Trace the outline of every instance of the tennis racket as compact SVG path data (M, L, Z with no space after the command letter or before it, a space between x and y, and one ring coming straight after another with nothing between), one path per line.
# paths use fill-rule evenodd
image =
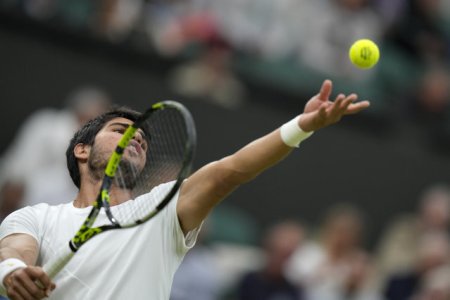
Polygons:
M196 143L196 135L195 126L191 114L182 104L174 101L164 101L155 104L141 115L136 121L127 128L107 164L103 181L98 195L88 216L74 237L69 241L68 245L59 250L54 257L43 266L44 271L52 278L67 264L81 246L95 236L106 231L137 226L153 218L168 204L177 192L185 178L190 174ZM143 130L147 145L147 150L144 168L139 169L126 163L126 159L122 159L127 146L132 147L132 141L137 129ZM118 205L111 205L110 200L111 188L125 189L132 194L131 199ZM106 224L98 226L94 223L102 208L105 212L108 220ZM150 202L144 195L150 191L154 196ZM158 189L158 186L165 183L171 188Z

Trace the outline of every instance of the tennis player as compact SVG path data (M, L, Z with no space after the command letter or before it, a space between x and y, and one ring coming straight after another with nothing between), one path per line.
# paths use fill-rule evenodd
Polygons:
M142 225L128 229L111 231L99 235L87 243L52 281L40 266L46 263L59 248L70 240L88 214L98 192L105 164L120 138L125 126L133 121L136 117L133 113L121 111L94 119L76 133L67 150L68 167L72 178L79 191L75 199L70 203L53 206L42 204L24 208L13 213L5 219L0 228L0 286L10 299L40 299L47 297L54 299L169 299L171 285L174 274L188 250L194 246L199 229L212 208L240 185L250 181L263 171L285 158L290 152L315 131L337 122L345 115L357 113L369 106L369 101L356 102L357 94L344 95L340 93L333 101L329 100L332 90L332 81L325 80L318 94L308 101L302 114L270 133L250 143L232 155L206 165L191 175L182 185L176 197L157 217ZM139 133L135 139L143 149L147 145Z

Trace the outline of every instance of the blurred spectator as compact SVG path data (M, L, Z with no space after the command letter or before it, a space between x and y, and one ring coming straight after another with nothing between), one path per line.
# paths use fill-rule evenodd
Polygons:
M447 37L447 40L450 40L450 1L442 0L440 2L440 17L441 15L443 20L442 25L443 29Z
M450 276L448 276L448 270L445 272L440 271L450 267L450 247L448 233L440 232L429 232L422 237L419 243L418 256L412 269L394 274L387 280L385 295L387 300L432 299L432 300L443 299L449 299L450 291ZM439 278L440 275L447 275L447 277Z
M450 299L450 265L438 267L429 272L425 277L419 291L415 296L414 300L446 300Z
M181 1L175 1L174 3L155 6L154 4L152 15L155 20L151 19L147 25L157 48L162 55L169 56L173 56L182 55L186 48L193 44L199 43L199 44L217 41L221 35L215 16L210 11L193 9L192 1L185 2ZM221 40L222 44L225 44L225 40Z
M236 108L243 103L245 95L245 89L243 85L234 73L232 67L232 47L223 37L217 27L215 17L209 12L199 10L186 15L180 15L172 11L163 23L163 27L157 34L156 44L159 50L165 55L176 56L183 56L183 52L193 45L199 46L199 51L193 54L191 60L176 67L169 76L169 84L175 92L184 97L209 101L224 108Z
M450 191L449 186L437 184L426 189L421 196L419 206L416 212L410 215L399 216L387 229L380 239L378 254L378 265L380 280L382 281L392 273L398 273L405 270L412 270L418 258L419 247L423 237L429 232L443 232L448 235L450 228Z
M430 67L426 69L419 80L416 88L412 89L412 95L407 97L406 110L411 120L421 131L423 135L423 139L435 150L446 152L450 149L450 72L443 66L437 67Z
M3 155L0 162L0 201L2 218L19 207L43 202L53 204L66 202L72 200L76 193L76 189L67 173L65 153L70 139L75 131L88 120L107 109L110 104L110 99L103 91L92 87L86 87L76 90L67 100L67 106L61 110L50 108L44 108L35 112L24 122L17 135Z
M415 99L413 99L413 113L416 117L416 120L424 123L428 123L434 119L444 119L450 111L450 74L444 67L435 67L427 70L419 84Z
M360 38L368 38L376 41L380 40L383 31L382 20L375 12L369 0L325 0L323 1L311 1L309 5L312 6L309 18L304 20L304 24L308 29L300 44L299 55L302 63L319 72L340 78L356 80L366 79L374 73L372 72L359 70L350 63L348 57L348 50L351 44L356 40Z
M382 16L385 28L389 28L395 21L402 17L405 12L408 0L374 0L375 6L377 8L377 12Z
M244 86L234 74L231 64L231 58L232 52L229 45L219 35L215 35L208 38L204 50L200 53L199 57L190 62L180 65L174 70L169 79L173 90L184 97L209 101L224 108L233 109L237 108L243 103L245 91Z
M256 240L253 220L239 209L231 207L223 202L204 223L201 230L194 248L190 250L175 274L171 292L170 300L214 300L225 299L234 294L237 283L243 274L259 268L263 260L262 250L258 247L250 244Z
M443 19L440 14L441 4L441 0L410 0L403 16L397 20L392 29L387 35L387 39L402 49L411 59L419 61L423 63L438 63L448 60L449 56L449 41L446 37L442 27Z
M361 239L363 235L363 220L360 212L354 207L347 205L339 205L339 206L331 208L324 221L321 234L321 242L314 247L310 246L306 251L300 246L291 261L288 271L291 278L306 288L307 299L314 300L341 300L356 299L360 300L373 299L381 299L376 290L372 285L372 269L370 255L362 248Z
M269 60L276 60L291 57L297 52L300 43L303 39L306 31L309 30L309 26L305 26L311 17L309 8L314 1L302 0L281 0L277 1L257 0L232 0L228 1L215 1L211 9L216 16L221 29L224 35L232 44L234 48L258 57Z
M54 17L54 16L58 10L57 1L53 0L40 0L30 1L24 0L26 1L22 1L25 13L31 17L40 20L45 20ZM20 1L15 1L18 2Z
M12 212L19 208L23 206L24 188L22 183L6 180L0 188L0 222Z
M202 229L198 237L195 247L189 251L175 274L171 292L170 300L218 300L222 291L222 273L216 261L216 255L213 249L208 245L209 225L209 220L202 225Z
M285 277L284 272L286 265L292 254L302 241L304 235L303 228L297 223L293 221L286 221L272 227L265 236L263 246L266 257L265 264L260 270L247 273L239 284L237 294L237 299L244 300L272 300L281 299L290 300L288 299L297 300L304 299L301 288L293 284Z
M96 17L93 28L96 33L99 34L116 43L121 42L128 37L138 24L144 8L144 0L102 0L96 13ZM79 0L74 1L78 2Z

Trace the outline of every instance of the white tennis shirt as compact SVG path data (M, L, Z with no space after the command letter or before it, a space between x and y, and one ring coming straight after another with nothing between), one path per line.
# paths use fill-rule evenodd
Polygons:
M51 294L50 299L126 299L165 300L169 298L173 277L184 256L188 250L194 246L199 229L192 231L185 237L181 229L176 212L176 206L178 199L178 193L174 199L157 216L145 223L133 228L108 231L95 236L80 248L72 259L54 279L57 288ZM69 241L78 230L92 208L77 208L70 203L53 206L42 204L23 208L13 213L5 219L0 228L0 239L14 233L25 233L34 237L39 243L40 251L37 265L44 265L60 247L67 246ZM106 221L105 213L99 215L95 224ZM163 184L156 189L167 188L168 184ZM143 197L152 197L153 191Z

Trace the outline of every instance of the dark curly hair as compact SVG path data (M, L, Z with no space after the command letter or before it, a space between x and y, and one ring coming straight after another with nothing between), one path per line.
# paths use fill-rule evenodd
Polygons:
M117 107L89 121L76 132L72 138L66 151L67 166L72 180L77 187L80 188L80 173L78 165L78 161L74 153L74 149L77 144L93 145L97 133L104 127L106 123L115 118L125 118L134 121L141 115L140 113L131 109L124 107Z

